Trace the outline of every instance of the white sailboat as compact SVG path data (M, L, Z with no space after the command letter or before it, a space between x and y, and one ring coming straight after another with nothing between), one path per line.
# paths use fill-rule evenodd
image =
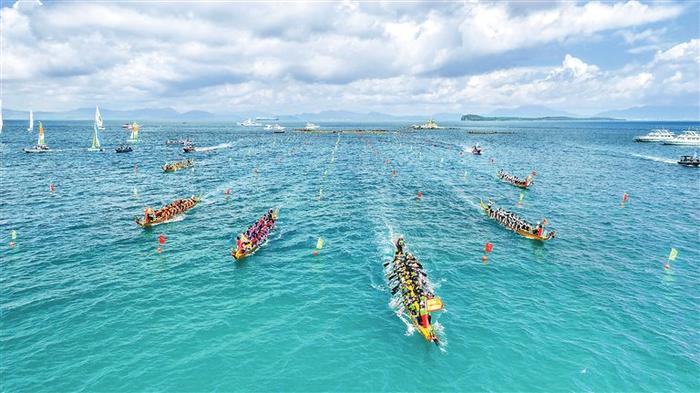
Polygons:
M105 130L105 128L103 124L103 120L99 110L99 108L100 107L96 106L95 120L96 128L99 130Z
M87 151L104 151L101 147L100 142L98 136L98 128L97 123L95 123L93 128L94 130L91 147L87 149L89 150Z
M34 125L33 114L33 110L30 110L29 115L29 126L27 130L27 131L32 132L33 130Z

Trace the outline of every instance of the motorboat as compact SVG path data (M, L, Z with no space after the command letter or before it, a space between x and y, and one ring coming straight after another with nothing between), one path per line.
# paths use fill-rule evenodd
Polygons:
M132 150L134 149L130 146L126 145L120 145L115 149L116 153L126 153L134 151Z
M634 142L664 142L670 140L674 138L674 133L667 129L661 128L659 129L654 129L646 135L634 137Z
M683 166L690 167L700 167L700 158L698 158L696 153L696 155L690 156L689 155L681 156L680 161L679 159L678 164Z
M319 125L309 122L307 122L303 128L302 129L302 130L307 131L311 131L319 129L320 127Z
M286 128L277 124L271 125L267 124L264 129L269 131L273 131L275 133L284 133Z
M239 122L238 125L245 127L259 127L263 125L259 123L258 123L252 119L250 118L243 121L244 122Z

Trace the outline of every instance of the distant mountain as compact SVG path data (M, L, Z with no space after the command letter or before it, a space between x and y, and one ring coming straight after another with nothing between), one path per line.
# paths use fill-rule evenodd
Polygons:
M473 114L466 114L461 117L461 121L605 121L624 120L624 119L604 117L581 117L559 116L528 117L504 116L484 116Z
M569 112L553 109L539 105L525 105L512 108L506 108L498 109L489 113L489 116L498 117L521 117L526 118L532 117L536 118L551 117L578 117L577 115Z
M213 113L199 110L195 110L182 113L170 108L148 108L124 110L115 110L107 108L100 108L103 118L108 121L138 121L151 120L174 121L241 121L248 118L265 117L272 118L277 117L279 121L296 122L327 122L331 121L346 122L381 122L388 121L423 122L431 118L440 121L456 121L461 115L456 113L440 113L433 115L407 115L399 116L376 112L361 113L341 110L331 110L314 113L307 113L280 115L265 112ZM94 107L58 112L34 111L35 120L93 120L95 110ZM20 111L9 109L3 109L3 117L8 120L23 120L28 119L28 111Z
M169 120L173 121L178 120L204 120L215 119L216 115L208 112L200 111L192 111L184 113L180 113L171 108L149 108L129 110L113 110L106 108L101 108L100 111L105 120L122 120L126 121L133 120ZM80 108L68 111L60 112L56 112L34 111L34 117L37 120L90 120L94 118L95 108ZM20 111L9 109L3 109L3 116L9 120L23 120L28 118L28 111Z
M692 120L696 121L700 120L700 106L639 106L620 110L612 110L599 113L597 116L623 117L628 119L641 120Z

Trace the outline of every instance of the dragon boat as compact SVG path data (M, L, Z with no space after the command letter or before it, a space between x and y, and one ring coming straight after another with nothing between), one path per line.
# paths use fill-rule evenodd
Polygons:
M268 232L264 236L256 239L248 239L245 233L241 233L238 238L241 238L241 247L231 250L231 255L235 260L239 261L253 254L266 242L275 226L279 213L279 209L275 209L272 213L267 213L261 217L258 221L249 228L249 230L259 223L266 222L265 226L258 229L259 231L264 229Z
M405 253L404 247L402 246L396 250L393 261L387 263L387 275L393 296L397 297L401 304L400 312L404 313L415 328L425 340L439 345L440 341L432 320L431 312L442 310L444 306L441 298L436 297L420 262L410 253Z
M193 196L189 198L177 200L157 210L147 207L144 211L144 216L135 216L135 222L143 228L148 228L157 225L169 222L185 213L197 205L201 200L201 196Z
M497 177L504 182L508 183L514 186L521 188L526 189L533 183L536 172L531 172L524 180L520 179L515 176L511 175L503 170L498 170Z
M178 170L187 168L193 166L193 161L190 159L189 159L177 162L168 164L165 164L162 168L164 172L169 173L178 171Z
M541 241L546 241L554 238L555 234L554 229L545 233L544 228L546 221L542 224L534 225L528 223L513 213L502 209L494 209L490 202L488 204L480 200L480 206L489 217L495 220L505 227L515 232L519 235L529 239ZM512 225L507 223L506 218L509 218L514 221L522 225Z

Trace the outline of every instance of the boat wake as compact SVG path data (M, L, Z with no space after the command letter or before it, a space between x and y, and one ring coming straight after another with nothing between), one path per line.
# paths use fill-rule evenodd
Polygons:
M223 143L218 145L206 147L196 147L195 150L197 152L206 152L221 149L231 148L232 147L232 143L228 142L230 143Z
M635 157L646 160L665 163L670 164L676 165L678 163L674 160L660 157L641 155L637 154L630 154Z

